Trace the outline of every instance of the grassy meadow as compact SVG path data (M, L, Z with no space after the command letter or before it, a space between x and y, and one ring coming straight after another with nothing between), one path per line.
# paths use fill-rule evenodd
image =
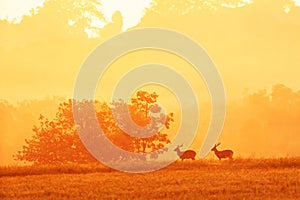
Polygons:
M232 161L222 160L223 161L216 160L178 161L167 167L158 171L142 174L133 174L116 171L108 168L99 164L82 165L42 166L12 166L0 168L0 199L115 199L300 199L300 158L252 159L245 159L237 158Z

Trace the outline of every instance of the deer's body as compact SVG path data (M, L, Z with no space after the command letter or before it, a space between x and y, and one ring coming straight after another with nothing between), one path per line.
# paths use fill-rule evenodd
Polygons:
M233 158L233 152L232 150L228 150L218 151L216 147L220 145L220 143L216 145L210 150L214 151L215 155L219 158L220 161L222 158L229 158L231 161Z
M196 152L192 150L182 151L180 151L180 147L182 147L182 145L180 146L178 146L173 150L176 151L177 155L181 158L182 162L184 159L190 159L195 160Z

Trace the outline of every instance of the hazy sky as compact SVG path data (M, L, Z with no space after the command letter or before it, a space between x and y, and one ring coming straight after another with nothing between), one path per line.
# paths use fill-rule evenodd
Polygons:
M291 4L286 3L285 8L281 8L291 17L284 19L273 19L266 25L261 24L262 20L250 19L257 15L259 19L260 13L251 15L251 17L247 18L248 13L241 19L232 18L232 27L215 27L218 31L210 31L208 36L204 35L200 27L195 29L195 27L191 30L186 30L186 33L192 33L194 38L200 38L199 41L207 50L221 70L225 82L228 86L230 92L240 96L241 92L245 87L249 87L255 90L270 86L275 83L283 83L292 88L298 89L297 73L298 71L298 36L294 36L298 30L297 19L294 19ZM150 6L151 0L101 0L102 4L101 9L107 21L109 22L113 13L118 10L122 12L123 30L129 28L138 24L146 7ZM36 81L38 80L33 77L32 73L25 72L27 79L21 77L13 83L10 76L15 73L14 69L4 69L5 73L1 74L3 76L2 81L12 87L8 89L4 88L6 92L2 92L2 98L14 101L24 98L29 98L36 96L43 96L44 92L32 92L37 88L37 83L28 86L33 94L25 94L25 89L19 89L24 86L26 81L31 82L29 77ZM0 0L0 18L19 18L23 15L29 13L29 10L43 4L43 0L29 0L25 1L11 0ZM62 92L44 91L50 95L66 93L65 88L59 87ZM248 77L255 76L260 72L261 78L257 77L255 81L246 78ZM161 25L159 20L153 19L153 23L156 27ZM182 29L176 29L185 31L185 27L178 23L176 27ZM232 44L228 44L226 37L231 39L235 38ZM276 42L281 49L271 48ZM25 69L16 66L16 69L23 72ZM271 7L263 11L266 13L271 12ZM279 67L285 65L286 60L289 60L289 66ZM31 70L44 70L41 68L37 69L26 66ZM240 75L232 78L232 72ZM64 76L62 86L67 82ZM300 0L294 2L300 6ZM240 66L244 66L245 70L240 70ZM47 79L40 81L47 84ZM240 85L239 92L235 89ZM18 89L12 89L15 84ZM224 34L220 37L219 31ZM249 0L244 0L244 2L252 2ZM259 44L259 40L265 41ZM256 56L251 59L248 56ZM52 69L54 75L56 69ZM73 79L68 83L74 83ZM237 81L244 84L236 84ZM233 60L229 57L235 56ZM278 37L283 37L279 41ZM14 45L14 40L10 42ZM69 86L68 91L72 91ZM20 96L15 96L17 92ZM277 32L269 31L272 29ZM229 50L223 48L230 48L230 52ZM261 70L267 68L270 70ZM232 33L238 34L233 36ZM269 82L263 81L268 79Z
M254 89L268 87L276 83L283 83L294 89L298 89L298 79L293 77L297 76L298 64L298 36L291 37L298 33L297 25L293 24L300 22L293 18L292 6L287 2L286 7L281 9L288 13L291 8L290 17L285 19L272 19L267 26L261 24L262 22L255 19L247 18L247 14L242 18L232 18L231 28L220 27L214 27L223 32L222 38L217 31L210 31L208 36L201 32L202 36L198 42L205 47L216 63L221 71L226 85L229 85L228 93L235 94L235 98L240 96L242 90L246 88L250 88ZM10 85L10 88L5 87L1 97L10 101L16 101L28 98L39 98L46 93L50 95L58 95L63 94L69 96L72 90L73 79L68 80L69 86L67 86L65 77L62 78L63 82L56 81L61 89L48 91L44 91L45 85L40 87L44 89L36 89L40 84L36 84L37 79L34 74L46 74L53 78L60 69L52 69L51 73L45 72L50 69L36 68L31 64L27 66L29 71L36 71L36 73L29 73L24 69L16 64L15 60L11 59L14 64L16 70L8 70L4 69L2 75L2 81L6 84ZM123 31L138 24L146 7L150 6L152 0L101 0L102 4L101 9L105 17L107 22L111 22L112 14L119 9L122 13ZM20 19L23 14L30 14L29 10L43 5L44 0L0 0L0 18L7 18L11 20L14 18ZM12 74L17 70L24 72L27 76L16 78L12 82ZM171 21L177 29L184 32L189 33L189 30L185 30L180 24L178 19L176 23ZM153 19L153 23L149 25L145 22L145 26L166 26L156 19ZM198 38L201 28L190 31L194 38ZM226 42L222 39L227 37L231 38L233 43L226 46ZM4 46L8 46L15 47L15 41L8 41ZM276 32L277 28L282 30L274 34L269 35L271 26ZM259 73L261 74L256 81L251 80L247 77L255 76ZM269 48L275 44L274 41L277 41L278 47L283 49ZM223 53L225 47L231 49L228 53L228 55ZM285 65L285 60L289 60L289 67L281 67ZM47 85L50 79L40 80ZM263 11L266 12L271 12L271 6ZM68 73L78 71L68 68ZM246 3L253 2L250 0L242 0ZM296 0L296 4L300 6L300 0ZM246 62L251 55L256 56ZM24 83L28 83L27 87L30 88L31 94ZM237 36L231 36L232 33L237 33ZM241 70L239 66L243 66L245 70ZM284 38L277 40L279 36ZM263 43L258 42L263 39ZM211 37L215 40L210 41ZM235 59L229 58L233 56ZM34 84L31 83L34 79ZM242 53L244 51L249 53ZM242 84L235 84L239 82Z

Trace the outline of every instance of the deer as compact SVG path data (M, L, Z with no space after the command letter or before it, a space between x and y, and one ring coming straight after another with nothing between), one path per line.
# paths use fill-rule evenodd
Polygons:
M195 160L196 152L192 150L182 151L181 152L180 147L184 146L183 145L183 144L179 146L179 144L174 150L181 159L183 161L185 159L190 159Z
M231 150L227 150L219 151L217 150L217 146L218 146L222 143L219 143L215 145L214 146L211 150L212 152L213 150L215 154L219 159L220 160L223 158L229 158L231 161L233 158L232 159L233 155L233 151Z

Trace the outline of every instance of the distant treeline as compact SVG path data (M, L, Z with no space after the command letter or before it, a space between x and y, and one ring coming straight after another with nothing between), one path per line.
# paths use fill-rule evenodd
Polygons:
M230 147L235 150L237 156L299 156L300 134L300 91L294 91L282 84L278 84L273 86L271 91L261 90L249 94L245 93L242 99L237 102L232 102L228 104L226 122L220 139L222 143ZM0 101L0 109L1 113L0 118L1 143L0 147L1 165L12 161L12 155L16 154L25 144L25 138L28 141L33 140L32 136L44 130L51 128L50 122L57 120L57 113L62 113L67 114L63 111L71 112L71 103L61 98L49 98L45 100L29 100L13 105L6 101ZM135 140L122 134L111 134L110 138L115 142L126 150L137 152L151 151L164 146L163 144L168 143L168 136L166 133L159 136L156 141L165 141L162 143L147 143ZM98 102L98 120L106 123L110 133L114 130L120 133L120 130L112 119L111 107L105 102L102 103ZM147 123L148 117L145 118L145 110L138 106L146 105L139 100L139 102L132 102L131 108L135 111L135 118L137 123ZM115 102L114 106L119 106L119 109L124 109L125 104L121 102ZM151 106L155 102L157 97L155 95L153 101L147 106ZM68 148L74 148L72 141ZM45 122L49 123L46 128ZM72 121L72 118L68 119Z

